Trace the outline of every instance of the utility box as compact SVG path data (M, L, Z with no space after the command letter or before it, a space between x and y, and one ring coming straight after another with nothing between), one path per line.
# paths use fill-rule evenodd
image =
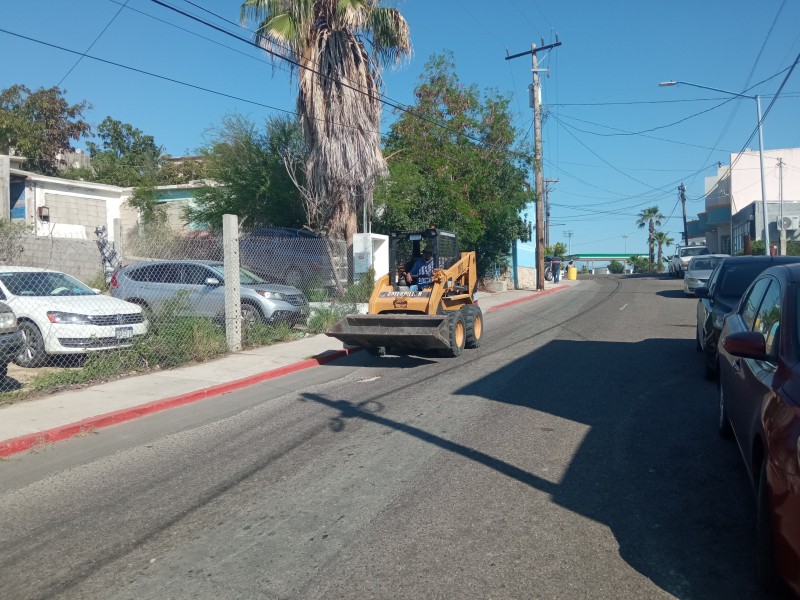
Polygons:
M362 275L369 272L370 267L374 268L376 282L381 277L389 273L389 239L387 235L376 234L372 233L357 233L353 237L354 273L354 280L358 281Z

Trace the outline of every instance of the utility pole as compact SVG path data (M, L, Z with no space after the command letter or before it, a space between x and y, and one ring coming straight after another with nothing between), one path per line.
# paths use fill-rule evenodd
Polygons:
M684 244L687 245L689 244L688 239L687 220L686 215L686 206L685 187L683 183L681 183L678 189L682 205L683 221L683 230Z
M544 190L545 196L544 212L545 224L545 237L544 242L545 246L550 245L550 238L549 234L551 221L550 216L550 205L549 201L550 183L558 183L560 179L544 179L543 181L545 186Z
M564 236L568 238L568 256L571 256L571 239L574 235L574 231L572 230L568 230L563 232Z
M536 196L536 258L537 290L544 290L544 266L543 187L542 158L541 124L540 105L540 88L538 62L536 52L550 49L562 45L558 42L538 48L535 44L530 45L532 50L504 57L509 60L530 54L532 58L532 72L533 82L529 89L532 95L531 102L534 113L534 140L535 152L534 161Z
M629 236L625 234L622 235L622 236L624 240L624 254L627 255L627 239Z

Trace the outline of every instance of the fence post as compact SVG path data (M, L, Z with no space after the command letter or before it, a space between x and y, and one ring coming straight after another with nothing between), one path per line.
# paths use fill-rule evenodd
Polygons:
M241 323L240 269L238 219L236 215L224 214L223 219L223 244L225 307L225 321L226 337L229 350L233 352L241 350L241 340L242 336Z
M113 247L116 252L120 267L124 263L123 254L123 235L122 220L119 218L114 218L113 221L114 242Z

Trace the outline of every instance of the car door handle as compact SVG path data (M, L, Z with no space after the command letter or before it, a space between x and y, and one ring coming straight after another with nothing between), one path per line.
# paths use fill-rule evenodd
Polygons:
M733 364L732 366L733 366L734 373L738 373L740 371L741 367L741 361L740 359L736 359Z

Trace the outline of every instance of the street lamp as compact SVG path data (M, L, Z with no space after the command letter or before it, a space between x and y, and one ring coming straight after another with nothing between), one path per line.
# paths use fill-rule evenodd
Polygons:
M685 85L722 93L731 95L737 97L747 98L755 100L757 108L759 147L760 175L761 179L763 234L763 238L765 242L765 256L770 254L769 244L770 246L767 216L767 208L764 169L763 150L763 141L762 122L760 96L756 95L753 96L701 85L680 81L667 81L659 83L659 87L669 87L679 85Z

